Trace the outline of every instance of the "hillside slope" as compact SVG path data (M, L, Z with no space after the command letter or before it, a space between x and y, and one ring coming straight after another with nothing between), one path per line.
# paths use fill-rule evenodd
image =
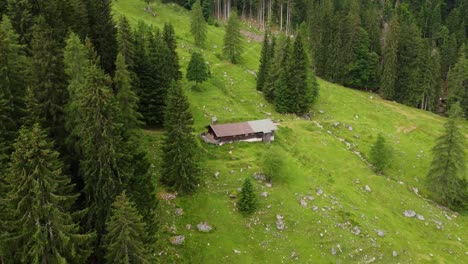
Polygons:
M420 197L418 193L424 192L423 182L431 159L430 148L442 130L445 119L436 115L383 100L375 95L346 88L320 80L320 98L312 110L314 114L311 121L277 114L255 89L255 77L253 73L258 67L260 44L252 40L245 44L244 60L241 65L232 65L221 59L223 27L209 27L207 48L202 52L211 65L212 78L204 84L201 92L189 91L191 84L183 81L192 106L197 133L203 131L214 114L221 123L269 117L281 121L275 144L283 151L287 161L287 180L280 183L274 182L271 188L260 182L254 184L259 200L259 210L250 218L243 217L235 210L235 200L229 198L229 194L241 186L244 179L261 170L261 159L271 146L260 144L235 143L219 147L200 143L203 169L203 183L196 194L161 203L163 221L161 243L161 258L163 262L208 263L283 263L287 262L310 263L462 263L468 256L468 216L455 215ZM194 47L189 31L188 11L174 5L152 4L156 18L144 11L145 2L141 0L120 0L113 3L116 16L124 14L134 23L141 20L161 28L168 21L175 27L183 72L188 62L190 52ZM383 133L394 149L394 158L386 177L375 175L364 160L378 133ZM157 174L162 133L158 131L146 131L144 139ZM205 221L215 228L212 233L199 233L194 226ZM183 235L187 238L182 246L169 245L169 236ZM285 230L279 231L276 227L277 215L284 216ZM422 216L409 218L403 215L404 210L413 210ZM181 217L174 212L181 207L184 213ZM464 123L463 131L468 136L468 124ZM220 172L218 180L213 176L216 171ZM269 192L267 197L259 196L263 192Z

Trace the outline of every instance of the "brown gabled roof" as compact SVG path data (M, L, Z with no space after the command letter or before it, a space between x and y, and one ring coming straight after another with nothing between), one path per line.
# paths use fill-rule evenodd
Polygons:
M212 125L210 126L213 131L217 137L225 137L243 135L257 133L270 133L277 129L275 124L269 119L263 119L265 120L260 120L238 123Z
M211 128L214 132L217 137L225 137L241 135L250 134L255 133L255 132L247 122L242 122L244 123L221 124L217 125L212 125L210 126Z

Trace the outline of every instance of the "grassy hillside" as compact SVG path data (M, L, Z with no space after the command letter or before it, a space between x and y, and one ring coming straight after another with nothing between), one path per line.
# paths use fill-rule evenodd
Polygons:
M424 193L423 181L431 159L430 149L443 127L444 119L436 115L383 100L375 95L349 89L320 80L321 87L319 100L312 110L314 115L311 121L277 114L255 89L255 77L253 73L257 68L261 45L255 41L245 42L244 62L240 65L232 65L221 59L223 28L210 26L207 47L203 52L210 64L213 77L204 84L201 92L189 91L192 84L184 82L192 107L197 132L202 132L214 114L220 122L226 122L270 117L281 122L275 143L284 153L287 163L285 181L277 182L270 188L259 182L254 184L259 201L259 210L251 217L242 217L234 207L235 199L230 199L229 194L241 186L244 179L262 170L260 164L263 155L268 152L270 145L241 143L229 144L219 147L200 143L203 169L203 182L195 195L162 202L162 222L168 222L162 228L161 256L164 262L207 263L338 263L463 263L468 257L468 217L453 214L418 196L415 190ZM189 31L188 11L174 5L151 4L158 15L154 17L144 11L145 3L141 0L120 0L113 3L116 16L124 14L134 23L141 20L161 28L165 22L171 22L175 27L183 72L188 62L190 51L195 48ZM361 153L364 159L379 132L384 134L393 147L394 159L386 177L376 175L356 153ZM162 133L158 131L145 131L145 142L154 164L157 176ZM203 221L215 227L212 233L199 233L194 226ZM185 234L186 240L182 246L169 245L169 236ZM278 232L275 224L277 215L283 215L286 229ZM425 219L403 217L404 210L414 210ZM183 208L183 216L175 214L176 208ZM464 123L463 131L468 136L468 124ZM352 233L357 225L361 234ZM213 176L216 171L220 172L219 180ZM268 192L268 197L260 197L261 192ZM313 196L313 200L308 200L305 196ZM187 223L192 226L189 231L186 227ZM367 184L371 192L364 190ZM307 204L300 204L302 198Z

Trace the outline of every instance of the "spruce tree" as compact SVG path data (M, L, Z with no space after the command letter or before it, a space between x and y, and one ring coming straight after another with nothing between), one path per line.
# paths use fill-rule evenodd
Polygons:
M7 196L14 223L12 232L5 241L9 243L15 260L24 263L83 263L91 252L88 245L93 235L87 234L80 234L78 225L74 220L70 211L73 204L78 195L73 193L74 186L70 183L70 179L63 174L63 165L60 160L59 153L53 150L53 145L39 125L35 124L31 128L25 127L20 130L11 159L7 179L10 190Z
M281 79L280 78L281 73L284 72L284 68L282 64L283 62L283 56L288 55L284 53L288 50L286 50L285 46L290 39L279 38L275 43L275 39L273 39L272 48L274 44L274 54L269 53L273 56L272 57L268 66L268 72L265 85L263 91L266 100L272 103L275 101L275 97L277 93L278 84ZM289 44L288 49L289 51Z
M200 0L198 0L193 4L192 9L190 16L191 28L191 32L194 38L195 45L198 47L203 48L205 45L207 34L207 24L203 15L202 8L200 2Z
M458 60L453 69L449 74L448 85L449 94L448 98L449 104L453 104L459 101L463 111L466 118L468 118L468 59L465 53L464 48L464 44L460 49L460 54Z
M450 108L450 117L444 126L444 133L437 139L436 144L432 150L433 158L429 172L426 179L427 186L435 200L445 206L447 206L454 210L464 209L467 205L468 191L468 183L466 177L466 148L465 137L458 127L459 123L459 119L463 116L459 103L457 102Z
M275 105L275 109L280 113L291 113L293 112L292 108L296 102L294 102L295 98L295 91L290 88L289 84L291 64L290 59L291 55L290 42L290 38L286 38L286 43L283 49L283 56L281 60L282 69L278 68L278 79L274 82L275 99L274 103Z
M104 237L104 246L106 263L120 263L124 264L137 263L150 263L150 256L146 247L145 242L146 240L145 225L134 204L130 201L125 192L121 193L123 194L118 195L112 205L112 210L110 219L106 222L106 233Z
M87 0L87 6L90 30L90 37L100 58L100 63L105 72L113 76L116 56L118 52L117 35L117 31L112 18L111 9L111 0Z
M244 215L249 215L256 211L257 204L257 200L252 183L251 182L250 178L246 178L243 184L243 185L238 203L238 208L240 212Z
M66 78L64 70L63 53L60 45L54 37L53 33L50 27L41 16L33 29L31 48L32 56L32 74L33 92L37 99L40 106L40 113L34 113L39 116L39 119L43 120L43 127L49 129L56 140L56 142L61 148L65 137L63 121L64 108L67 97L66 84Z
M383 65L381 77L380 93L383 98L390 100L395 100L395 84L397 76L398 64L398 60L397 56L398 52L398 45L399 25L398 18L394 17L390 23L383 52Z
M118 26L117 36L118 50L123 56L125 58L125 62L131 72L134 68L135 47L134 44L135 40L128 20L125 16L122 16L119 21Z
M308 112L310 105L312 101L312 96L308 80L308 75L307 56L304 49L302 37L299 31L295 40L290 59L287 63L288 63L288 88L291 92L292 99L292 103L289 107L289 112L300 114Z
M243 39L242 35L240 31L240 22L236 12L231 12L226 28L223 45L223 54L231 63L236 64L240 62L243 49Z
M187 68L187 80L191 81L195 81L195 89L198 90L198 84L203 82L207 80L210 76L210 72L207 64L206 64L204 59L201 53L197 52L193 52L190 61Z
M256 88L259 91L263 91L263 90L268 72L267 71L267 65L268 67L270 56L269 58L270 50L270 43L268 31L265 31L262 48L260 60L259 71L258 69Z
M164 26L163 34L163 38L166 44L170 51L171 59L172 63L171 64L172 68L171 75L172 79L177 81L182 79L182 74L180 70L179 61L178 55L176 51L177 46L175 33L174 31L174 27L170 24L166 23Z
M167 106L165 112L165 121L164 125L166 130L166 135L164 140L163 153L163 170L161 182L170 188L183 193L190 193L194 191L198 183L198 173L199 169L198 164L197 147L193 133L193 119L187 98L179 84L173 82L168 93L167 100Z
M377 173L381 173L388 167L390 160L391 156L391 152L390 148L386 144L384 136L381 134L379 134L375 142L372 146L370 152L370 161L371 163L374 167Z

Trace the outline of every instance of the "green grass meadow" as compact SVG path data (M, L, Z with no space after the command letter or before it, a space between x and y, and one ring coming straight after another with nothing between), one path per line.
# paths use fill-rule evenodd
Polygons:
M310 121L295 116L278 114L255 88L255 77L262 43L245 40L245 50L241 65L232 65L221 57L224 30L222 25L218 27L209 26L206 49L201 50L211 67L212 77L201 85L201 91L191 91L192 82L182 81L191 104L196 133L203 132L213 116L217 117L220 123L268 118L280 121L276 139L272 144L279 146L285 157L284 180L268 188L262 183L254 182L258 200L258 211L249 218L238 213L235 206L236 199L230 199L229 194L242 186L243 180L262 170L260 162L271 146L263 143L236 143L215 147L199 141L202 170L200 189L192 196L181 196L170 202L161 201L162 233L160 240L161 261L169 263L418 263L468 263L468 216L454 214L425 199L424 180L432 157L430 151L438 135L442 132L445 119L437 115L383 100L378 95L354 90L320 80L320 98L310 111L314 114ZM184 73L194 47L189 27L188 11L173 4L163 5L158 2L151 5L158 16L154 17L143 10L147 4L142 0L119 0L114 2L115 18L124 15L135 25L140 20L160 28L167 22L173 23L177 35L179 58ZM359 152L365 157L380 132L393 147L393 159L384 176L377 175L353 152ZM144 142L154 166L155 176L159 173L162 131L144 131ZM195 225L205 221L214 227L214 232L204 233L196 231ZM174 235L186 235L185 243L179 246L170 246L169 237ZM404 210L414 210L426 220L403 217ZM286 229L280 232L276 227L276 215L283 215ZM313 195L314 201L307 200L307 206L301 206L299 198ZM175 215L175 207L183 207L184 215ZM462 130L468 136L468 123L464 122ZM358 235L351 232L356 225L362 232ZM269 197L260 197L261 192L269 192ZM218 180L213 176L216 171L221 172ZM371 188L371 193L364 190L366 184ZM256 30L244 24L245 30ZM187 223L193 226L189 231L186 227ZM384 232L384 237L378 235L379 230ZM317 195L317 189L321 189L323 194ZM415 187L422 197L415 194Z

